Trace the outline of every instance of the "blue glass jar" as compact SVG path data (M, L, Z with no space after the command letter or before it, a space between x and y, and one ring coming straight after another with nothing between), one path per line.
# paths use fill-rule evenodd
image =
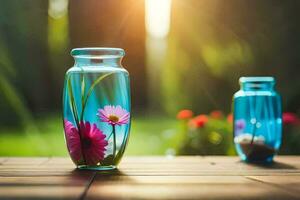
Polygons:
M234 141L237 152L242 160L252 162L271 162L274 156L278 150L281 144L282 132L282 122L281 99L279 95L275 90L275 79L272 77L241 77L239 80L241 89L233 95L233 111Z
M75 60L75 65L66 72L63 94L63 112L65 139L69 154L71 158L78 168L85 169L107 170L116 168L123 155L128 139L130 127L130 96L129 73L121 66L121 61L125 53L123 49L115 48L79 48L71 50L71 54Z

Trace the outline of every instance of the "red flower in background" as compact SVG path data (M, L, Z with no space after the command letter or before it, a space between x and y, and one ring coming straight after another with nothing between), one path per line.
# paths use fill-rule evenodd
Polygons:
M180 111L179 111L177 115L177 119L184 120L185 119L189 119L193 117L193 112L191 110L185 109Z
M208 121L208 117L205 115L198 115L189 122L189 125L194 128L203 128Z
M283 122L285 124L289 124L293 125L298 124L300 123L300 121L298 117L295 113L288 112L284 112L282 116Z
M211 117L215 119L220 119L224 116L223 115L222 111L218 110L213 110L210 114Z
M231 123L233 122L233 114L231 112L229 115L228 113L227 120L230 124Z

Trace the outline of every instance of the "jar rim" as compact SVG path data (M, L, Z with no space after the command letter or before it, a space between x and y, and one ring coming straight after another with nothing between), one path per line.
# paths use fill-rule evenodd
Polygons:
M257 83L262 82L275 82L275 81L274 77L270 76L254 76L252 77L240 77L239 81L240 83L255 82Z
M100 58L98 59L113 58L120 58L124 56L125 56L125 52L122 48L106 47L85 47L81 48L75 48L71 50L71 55L76 58L91 58L95 59Z

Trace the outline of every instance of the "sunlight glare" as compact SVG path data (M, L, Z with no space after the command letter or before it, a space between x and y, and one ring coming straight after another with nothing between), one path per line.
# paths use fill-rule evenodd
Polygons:
M49 16L55 19L61 18L62 17L66 15L68 10L68 0L49 0L48 11Z
M171 0L145 0L145 15L146 29L148 34L153 37L158 38L163 38L167 36L169 32L170 26L171 6Z

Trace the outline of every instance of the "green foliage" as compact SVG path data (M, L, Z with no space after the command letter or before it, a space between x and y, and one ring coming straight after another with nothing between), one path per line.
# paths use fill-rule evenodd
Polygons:
M298 124L285 124L283 128L282 145L280 149L280 154L286 154L299 155L300 153L300 125Z
M36 131L32 131L30 135L24 133L24 131L19 129L0 129L0 156L67 156L68 154L64 139L62 118L58 115L53 115L44 117L43 117L35 122L40 134L39 136ZM164 155L167 149L175 149L182 141L179 140L179 136L176 131L177 120L159 116L138 117L133 116L131 131L128 144L124 154L129 155Z
M300 96L299 63L300 42L299 5L299 1L236 1L202 0L174 1L172 8L171 31L166 43L167 48L163 66L152 74L160 77L153 93L144 92L149 83L149 77L145 78L148 70L144 64L146 52L140 50L145 48L145 36L134 37L135 30L144 30L144 28L133 29L132 25L128 24L126 10L120 8L119 12L115 12L116 7L112 5L102 12L96 12L94 18L77 9L87 2L70 2L69 12L54 18L48 15L48 1L25 0L27 1L10 0L1 2L0 11L0 89L0 120L0 155L66 155L65 146L63 141L61 121L59 117L47 117L36 122L34 116L38 116L40 112L59 111L61 107L61 92L65 70L73 64L69 55L70 47L85 45L96 46L100 44L123 45L129 54L124 59L132 77L133 107L146 108L151 103L160 104L162 109L153 111L157 113L164 111L172 115L184 106L199 112L207 112L216 107L229 112L232 94L238 89L237 79L243 75L273 75L278 81L278 88L283 98L283 109L300 113L299 100ZM224 122L212 121L202 130L182 130L177 133L175 120L161 117L145 117L134 119L129 147L126 152L130 154L164 154L167 149L175 149L191 135L204 137L203 141L211 141L210 147L214 153L226 152L228 144L222 142L230 135ZM284 128L282 153L299 153L299 127ZM136 21L135 27L143 27L144 19ZM147 99L141 94L148 94L153 99ZM101 21L102 17L116 20ZM13 127L21 125L22 131ZM89 2L91 9L96 2ZM122 21L121 30L118 21ZM100 22L104 29L99 29ZM5 126L13 128L4 130ZM161 95L155 92L161 90ZM221 138L222 143L217 145ZM153 63L154 59L147 62Z
M231 123L227 122L225 118L215 119L211 117L208 117L208 122L202 127L187 127L185 135L186 137L182 145L179 150L179 154L188 155L234 155L233 139L232 132L232 128ZM189 126L188 122L187 120L185 126Z

